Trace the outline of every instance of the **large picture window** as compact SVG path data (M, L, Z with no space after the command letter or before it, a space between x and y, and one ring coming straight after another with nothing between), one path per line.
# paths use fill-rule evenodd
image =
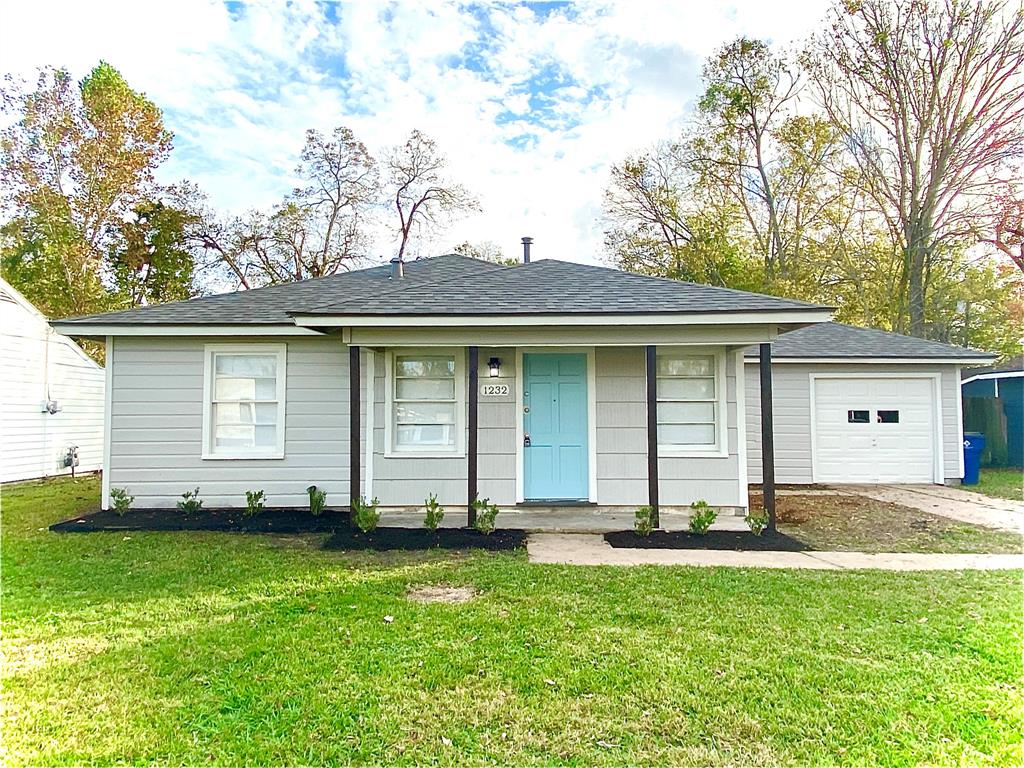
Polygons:
M664 352L659 351L657 362L657 389L658 445L668 452L710 452L720 450L721 389L719 357L713 354L697 354L682 352Z
M208 345L206 349L205 379L204 458L284 458L284 423L286 345Z
M461 450L459 428L461 411L460 360L455 352L430 351L426 352L395 352L392 356L389 385L390 435L390 450L396 453L433 454L456 454Z

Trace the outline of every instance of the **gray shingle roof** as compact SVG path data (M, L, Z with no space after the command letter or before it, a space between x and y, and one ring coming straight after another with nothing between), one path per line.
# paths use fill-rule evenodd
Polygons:
M615 269L554 260L536 261L526 265L504 266L457 255L450 255L408 262L403 280L390 280L388 265L299 282L124 311L62 320L61 324L170 325L178 324L243 325L291 323L292 314L396 315L456 315L615 314L791 311L826 308L807 303L729 289L632 274Z
M806 327L783 334L773 343L772 356L779 358L848 358L854 360L860 358L945 359L974 360L984 361L992 359L994 355L973 349L872 329L831 322ZM745 351L746 357L756 357L757 347L751 347Z
M329 302L299 310L295 314L360 315L490 315L693 313L828 309L814 304L723 288L639 275L605 267L548 259L471 275L471 279L455 278L397 285L383 294Z
M224 324L231 325L292 324L291 312L328 301L338 301L356 297L365 302L393 287L394 282L389 279L390 266L384 265L375 267L292 283L265 287L110 313L71 318L60 323L149 324ZM406 264L406 280L412 285L446 279L457 276L465 278L488 271L501 269L500 265L452 254L445 257L419 260Z

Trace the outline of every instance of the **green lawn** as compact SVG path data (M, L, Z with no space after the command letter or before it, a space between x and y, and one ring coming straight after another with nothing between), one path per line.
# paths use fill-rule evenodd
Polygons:
M973 486L964 486L965 489L999 498L1018 500L1024 500L1024 470L1017 468L982 468L980 474L980 482Z
M96 504L96 481L4 487L2 524L4 693L2 759L7 765L112 764L637 764L1022 764L1021 573L906 574L665 568L581 568L529 565L522 554L359 556L318 550L319 538L174 533L52 534L44 526ZM409 584L474 585L481 595L465 605L419 605L404 597Z

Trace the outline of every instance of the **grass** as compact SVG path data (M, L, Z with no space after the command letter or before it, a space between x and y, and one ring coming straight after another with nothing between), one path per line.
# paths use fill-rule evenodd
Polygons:
M566 764L570 765L986 764L1019 765L1022 761L1021 573L834 572L664 568L584 568L530 565L522 554L351 554L321 551L320 538L191 533L51 534L44 526L96 505L97 482L89 480L3 488L3 762L8 765L131 764ZM419 604L405 599L410 585L473 586L480 596L463 605Z
M1020 535L965 523L901 505L872 499L863 496L797 495L781 495L777 500L780 531L818 550L881 552L986 553L1021 553L1023 540ZM759 508L761 504L761 495L752 496L752 504Z
M964 486L964 489L994 497L1020 501L1024 501L1024 469L1018 468L982 468L980 472L979 484L971 486Z

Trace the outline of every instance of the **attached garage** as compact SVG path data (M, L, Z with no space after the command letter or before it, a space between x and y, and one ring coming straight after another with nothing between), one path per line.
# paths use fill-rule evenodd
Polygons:
M785 334L773 344L773 388L776 482L795 484L828 483L959 483L962 476L962 418L959 393L960 367L994 359L992 355L960 347L836 323L826 323ZM746 397L748 478L755 483L761 481L760 404L757 397ZM760 384L755 350L747 350L744 387L748 393L757 393Z
M812 416L812 476L816 482L867 483L927 483L940 480L938 461L942 437L936 429L941 420L937 415L940 376L901 374L884 377L878 376L810 374Z

